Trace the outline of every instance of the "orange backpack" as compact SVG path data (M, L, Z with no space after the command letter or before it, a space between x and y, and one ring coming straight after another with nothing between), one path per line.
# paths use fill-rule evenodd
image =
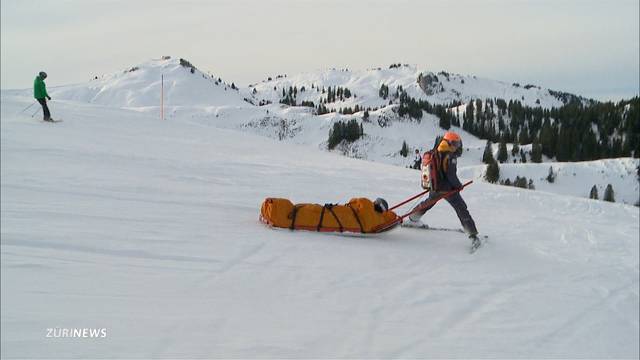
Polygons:
M437 150L433 149L424 153L422 159L422 168L421 185L423 189L433 191L437 191L438 187L438 157Z

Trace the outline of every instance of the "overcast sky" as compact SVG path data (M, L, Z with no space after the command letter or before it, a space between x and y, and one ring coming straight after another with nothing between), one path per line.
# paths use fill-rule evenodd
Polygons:
M30 87L37 72L44 69L49 75L48 86L88 81L91 76L114 72L163 55L186 58L199 68L244 86L276 74L305 72L332 67L362 69L399 62L412 64L432 70L474 75L509 82L530 83L601 99L627 98L639 93L639 21L639 0L503 0L449 1L404 0L370 1L359 0L341 1L325 0L133 1L1 0L1 84L2 89Z

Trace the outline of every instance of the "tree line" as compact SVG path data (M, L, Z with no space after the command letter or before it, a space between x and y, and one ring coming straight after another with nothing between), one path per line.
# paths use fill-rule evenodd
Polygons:
M582 161L620 157L640 157L640 98L636 97L629 100L624 100L617 103L609 102L592 102L585 104L581 102L571 102L558 108L547 109L525 106L519 101L496 99L470 101L462 118L463 129L481 138L495 142L506 143L532 144L539 149L540 153L560 161Z
M457 101L444 105L434 105L425 100L412 98L400 86L392 96L398 100L399 105L396 111L399 116L408 116L420 121L423 111L438 116L440 128L448 129L452 126L457 126L478 137L497 143L532 144L533 150L531 154L534 162L540 162L543 154L550 158L555 158L559 161L582 161L621 157L640 157L640 97L636 97L616 103L606 102L585 101L577 97L567 97L570 101L565 105L548 109L524 105L518 100L491 99L470 101L466 106L463 114L456 110L461 104ZM388 87L383 84L379 92L380 97L386 99L390 96Z
M361 123L360 125L356 119L352 119L346 122L338 121L333 123L333 126L329 133L328 143L327 145L329 150L333 149L339 144L343 141L351 142L355 141L365 134Z

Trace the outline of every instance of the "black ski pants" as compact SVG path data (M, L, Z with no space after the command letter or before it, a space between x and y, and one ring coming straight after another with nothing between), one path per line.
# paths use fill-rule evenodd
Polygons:
M478 233L475 223L468 210L465 202L459 193L453 193L451 196L444 198L454 209L464 229L468 234L473 235ZM415 209L444 194L444 192L431 192L428 198L419 203L414 209ZM429 210L436 204L432 204L424 209L411 215L410 220L417 221Z
M49 120L51 117L49 109L47 105L47 103L46 98L39 98L37 100L43 108L44 120Z

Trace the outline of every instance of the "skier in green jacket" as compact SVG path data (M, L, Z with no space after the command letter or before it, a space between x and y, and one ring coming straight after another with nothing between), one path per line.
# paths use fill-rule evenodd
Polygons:
M44 71L41 71L35 79L34 82L34 97L41 105L43 109L43 121L52 121L49 109L47 105L47 99L51 101L51 97L48 94L46 90L46 86L43 79L46 79L47 75Z

